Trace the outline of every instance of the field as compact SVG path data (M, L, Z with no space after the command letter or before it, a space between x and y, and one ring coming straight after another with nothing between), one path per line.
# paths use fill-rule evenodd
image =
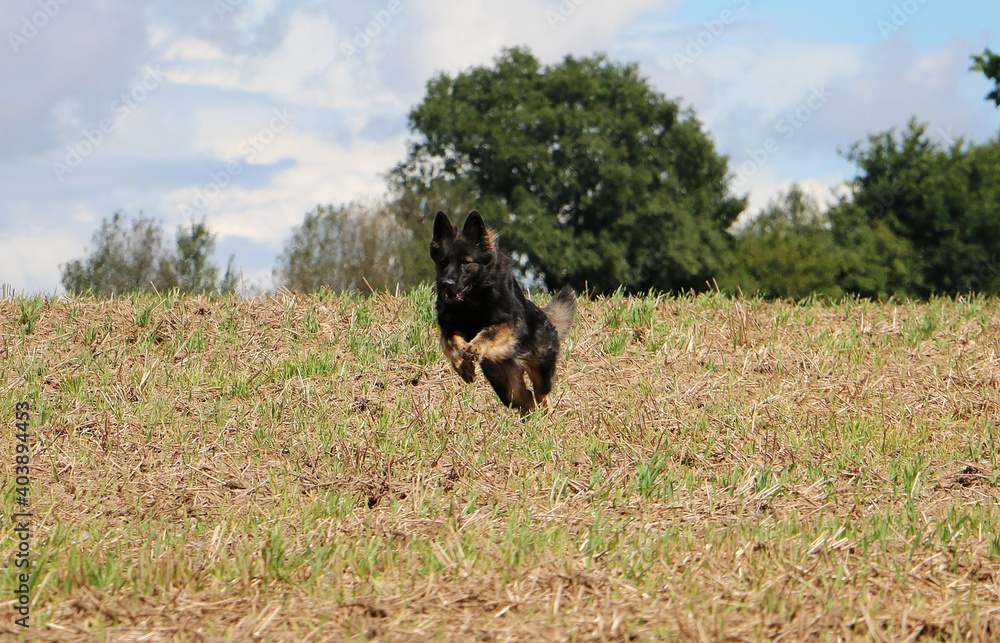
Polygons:
M0 637L61 641L596 640L980 640L1000 637L1000 519L997 458L1000 409L1000 307L994 299L936 300L926 303L783 303L709 295L585 300L567 346L550 412L522 419L499 404L482 377L468 387L447 367L436 338L431 289L404 295L276 295L251 299L143 295L116 299L12 297L0 299L0 458L5 526L22 506L15 482L15 405L31 402L31 627L27 634L14 623L17 536L11 527L0 532Z

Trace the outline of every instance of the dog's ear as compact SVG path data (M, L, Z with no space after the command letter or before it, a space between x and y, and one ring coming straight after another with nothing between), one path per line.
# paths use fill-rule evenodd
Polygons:
M486 226L481 215L478 211L474 210L469 213L464 225L462 234L478 245L488 250L493 250L492 236L493 236Z
M432 243L437 243L446 238L453 238L456 230L448 217L443 211L439 211L436 215L434 222Z

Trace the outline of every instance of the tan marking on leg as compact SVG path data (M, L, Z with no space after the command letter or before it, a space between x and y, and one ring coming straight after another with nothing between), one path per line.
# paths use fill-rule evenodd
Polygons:
M508 324L498 324L485 328L476 335L465 349L465 358L480 359L489 359L493 361L501 361L513 357L517 339L512 326Z
M475 362L464 357L463 354L468 345L464 338L460 335L455 334L449 337L442 335L441 340L442 349L446 357L451 363L454 369L462 378L465 382L470 383L474 381L475 377Z
M539 394L541 378L534 364L526 363L525 370L532 385L534 399L538 407L548 408L547 394Z
M535 406L535 400L533 395L525 385L523 373L517 366L512 365L510 369L510 379L512 383L511 391L511 395L514 406L517 408L521 416L525 416L533 410Z

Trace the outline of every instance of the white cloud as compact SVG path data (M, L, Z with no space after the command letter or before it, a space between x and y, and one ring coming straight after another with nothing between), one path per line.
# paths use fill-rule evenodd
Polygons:
M658 87L669 88L670 97L683 97L686 104L694 106L700 119L711 129L737 115L746 123L774 121L817 89L821 90L843 79L855 76L864 68L865 50L862 46L843 43L765 41L765 34L753 32L749 27L733 35L733 42L721 39L709 45L695 59L686 56L688 31L674 33L648 32L642 37L662 39L662 46L655 43L638 44L635 51L643 53L644 68ZM689 61L678 65L677 54Z
M592 0L565 0L561 2L538 0L519 0L503 3L480 0L462 3L440 3L429 0L413 0L425 27L413 52L419 61L417 71L423 79L439 71L457 72L472 66L489 63L503 47L527 44L542 61L554 62L568 53L588 54L609 48L623 27L642 15L655 9L662 10L679 3L660 0L625 0L615 3Z
M196 39L178 41L167 48L164 58L168 78L176 84L209 86L234 92L266 96L283 104L339 109L369 110L372 105L389 105L397 109L404 107L397 96L385 88L371 72L362 56L345 56L339 44L347 38L345 29L326 16L299 11L292 16L280 46L256 55L226 53L211 43Z
M864 53L863 48L857 45L792 42L780 42L755 50L751 47L721 47L706 54L703 69L707 79L717 87L716 99L721 109L737 106L759 111L763 119L777 119L784 110L794 106L816 88L823 88L840 79L853 76L861 70Z
M164 62L209 64L216 64L226 62L230 57L217 45L198 38L181 38L170 42L164 42L165 50L160 57Z
M4 50L0 67L0 86L5 88L4 98L0 103L0 160L20 157L46 150L53 142L53 132L65 125L94 118L101 118L117 84L130 76L137 61L143 57L146 45L142 3L123 0L108 0L94 5L87 3L58 3L59 10L24 44L14 50L7 38L24 27L22 21L40 10L35 2L3 3L0 7L0 24L9 26L2 30Z
M84 204L78 204L73 210L71 216L74 221L86 224L95 224L101 217L94 209Z
M230 4L238 4L241 10L236 20L238 28L246 32L252 32L255 28L260 26L276 9L278 5L277 0L246 0L248 1Z
M902 37L866 50L864 67L856 74L833 85L831 89L837 93L837 99L832 102L827 121L832 130L852 134L844 137L844 142L864 139L867 134L902 126L912 117L965 137L980 140L995 132L991 120L995 120L995 113L985 101L970 104L964 101L959 87L969 75L969 51L974 50L971 45L957 40L943 47L918 56L914 51L912 44Z
M12 285L16 291L26 290L30 292L39 290L50 293L55 292L61 279L60 265L81 254L82 246L79 240L50 229L31 229L22 234L0 235L0 283Z
M237 159L237 174L226 176L226 163L220 162L218 168L205 176L201 184L173 191L163 198L159 209L170 212L180 212L203 207L211 229L222 238L234 236L277 245L287 234L292 225L300 223L306 212L311 211L319 203L340 202L383 193L385 186L380 175L403 156L405 147L402 139L384 143L360 141L346 148L325 142L307 132L297 131L294 127L276 137L272 146L264 148L256 162L267 163L294 156L295 166L276 173L266 185L247 187L240 179L251 167L243 160Z

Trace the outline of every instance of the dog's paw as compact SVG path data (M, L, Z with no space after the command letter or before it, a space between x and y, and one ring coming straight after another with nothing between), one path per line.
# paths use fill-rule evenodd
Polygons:
M475 361L464 360L464 361L459 362L454 365L455 369L466 383L472 383L475 378Z
M470 343L465 345L460 349L459 354L460 357L463 362L470 362L475 363L480 361L481 354L478 348L473 344Z

